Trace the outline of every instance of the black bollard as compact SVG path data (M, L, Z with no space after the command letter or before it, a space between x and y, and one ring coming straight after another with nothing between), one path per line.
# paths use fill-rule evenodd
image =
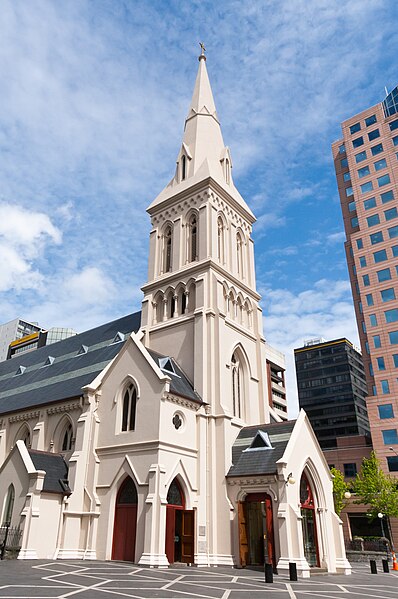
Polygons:
M264 566L265 572L265 582L268 583L273 583L273 568L272 564L267 563L266 562Z
M382 560L383 572L388 573L389 573L389 568L388 559L384 559Z
M370 560L370 565L371 573L373 574L377 574L377 570L376 561L374 560Z
M292 562L289 562L289 575L290 581L296 581L298 580L297 575L297 567L296 563Z

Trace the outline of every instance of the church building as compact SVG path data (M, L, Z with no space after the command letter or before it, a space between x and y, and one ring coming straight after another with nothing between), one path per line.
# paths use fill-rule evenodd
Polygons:
M293 421L283 421L271 404L259 293L256 289L252 228L255 217L233 183L231 154L224 142L207 72L203 49L173 178L147 209L151 219L148 278L143 287L142 310L59 342L0 363L0 521L22 529L19 558L124 560L151 567L167 567L178 562L199 566L254 566L269 563L282 572L294 561L301 576L310 576L311 569L322 568L330 572L351 573L344 547L341 522L333 509L332 476L304 411Z

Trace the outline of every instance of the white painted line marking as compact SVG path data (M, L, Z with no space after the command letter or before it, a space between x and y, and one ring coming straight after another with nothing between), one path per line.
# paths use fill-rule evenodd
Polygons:
M288 592L291 599L297 599L297 598L290 584L288 583L286 583L286 588Z
M230 592L232 591L228 590L225 590L224 594L222 595L221 599L228 599L229 595L230 597Z

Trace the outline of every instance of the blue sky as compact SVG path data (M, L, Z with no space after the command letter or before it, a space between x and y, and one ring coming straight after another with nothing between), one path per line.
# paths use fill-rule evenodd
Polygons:
M292 350L314 335L329 338L344 336L358 342L343 248L344 236L330 146L340 135L340 122L383 99L385 85L389 91L398 84L397 54L398 40L398 5L388 0L351 0L346 3L325 0L248 2L167 1L77 0L0 0L0 78L2 82L0 121L0 323L21 316L47 326L70 326L80 331L140 308L141 286L146 281L149 222L145 209L172 177L197 69L198 41L203 40L207 48L207 65L226 144L232 149L234 182L258 218L254 231L258 288L263 298L265 334L270 343L287 353L291 399L295 396Z

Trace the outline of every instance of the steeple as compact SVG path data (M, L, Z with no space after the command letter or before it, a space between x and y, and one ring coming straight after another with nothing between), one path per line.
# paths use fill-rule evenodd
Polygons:
M189 110L185 122L183 138L179 153L177 157L176 171L172 180L148 208L149 212L177 193L183 191L209 177L221 185L228 194L233 197L254 222L254 216L244 200L234 185L232 178L232 162L229 148L225 146L207 71L205 49L201 43L202 52L199 57L199 66Z

